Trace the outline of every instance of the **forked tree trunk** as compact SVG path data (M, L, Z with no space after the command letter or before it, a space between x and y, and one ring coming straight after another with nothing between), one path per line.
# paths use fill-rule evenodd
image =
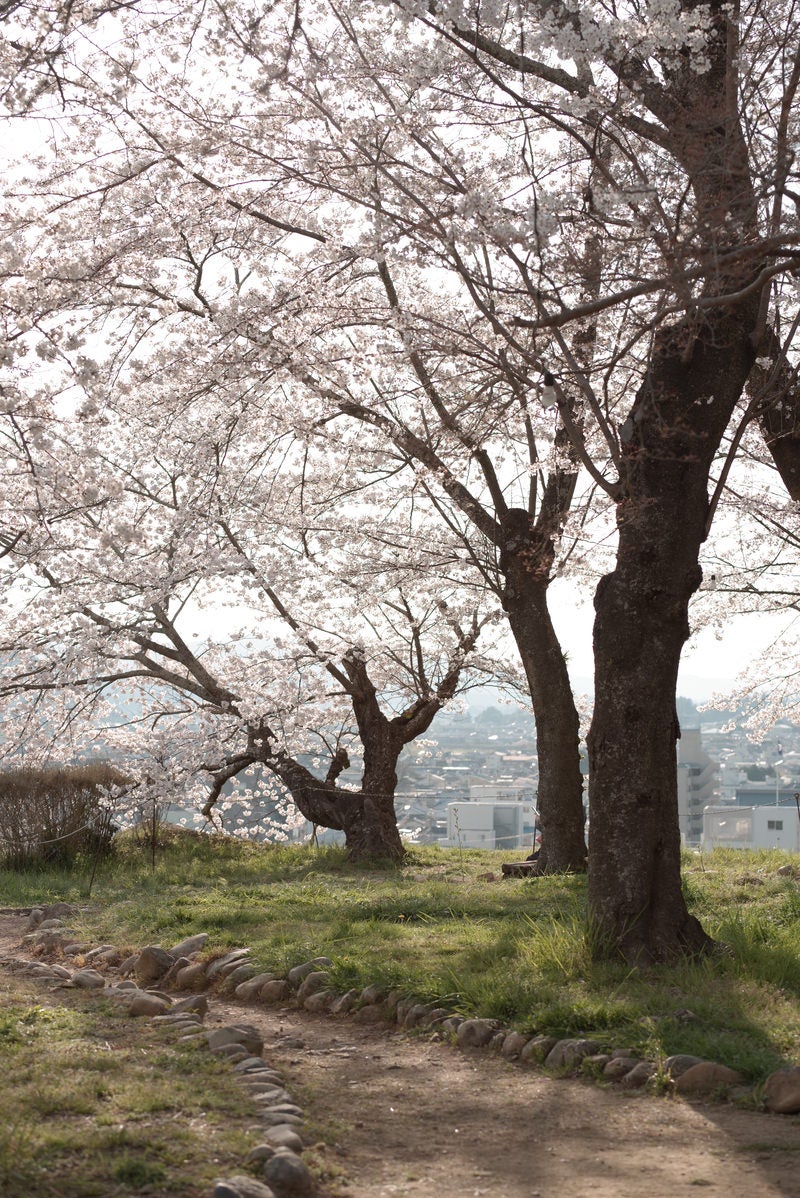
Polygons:
M293 763L292 769L284 767L277 774L288 788L299 811L314 825L344 832L346 853L353 862L363 862L371 859L400 861L405 851L398 829L394 804L394 788L397 780L393 770L381 780L374 777L370 780L370 791L363 787L357 791L344 790L332 784L317 780L309 772Z
M344 832L347 855L354 861L401 861L406 854L397 825L394 798L397 782L397 763L404 746L426 732L438 711L455 694L466 655L473 649L481 628L476 618L468 632L459 631L458 644L435 690L419 694L406 709L388 718L381 710L375 685L371 681L363 652L354 649L343 656L341 664L363 746L363 769L360 789L356 791L337 786L337 780L350 763L348 754L342 745L332 756L326 778L318 778L294 757L272 747L273 733L266 724L248 727L248 749L219 765L206 767L212 775L213 785L203 812L209 817L225 782L252 764L261 763L275 774L291 794L297 809L314 825ZM337 668L337 681L344 681Z
M678 62L665 73L665 87L654 89L648 102L668 132L670 148L689 180L695 208L694 227L708 261L706 280L698 301L676 325L662 325L655 338L647 371L626 423L617 513L619 536L616 570L602 580L595 595L595 707L589 741L590 776L589 918L599 955L621 954L634 963L666 961L705 950L710 940L687 908L681 891L676 740L680 733L674 704L680 653L689 634L688 603L701 581L699 554L708 529L710 468L754 363L760 311L759 275L768 258L736 256L759 237L757 206L738 106L737 30L721 3L709 5L708 69L699 73Z

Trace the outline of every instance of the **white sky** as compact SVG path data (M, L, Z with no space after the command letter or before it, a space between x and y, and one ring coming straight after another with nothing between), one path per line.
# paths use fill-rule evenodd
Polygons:
M684 651L679 680L678 693L699 702L708 699L715 692L723 692L733 686L738 676L773 642L785 625L787 618L762 613L732 617L720 633L710 627L693 634ZM578 692L590 692L593 686L592 629L594 615L591 596L578 600L567 584L554 583L551 589L551 608L556 629L568 658L569 671L575 688Z

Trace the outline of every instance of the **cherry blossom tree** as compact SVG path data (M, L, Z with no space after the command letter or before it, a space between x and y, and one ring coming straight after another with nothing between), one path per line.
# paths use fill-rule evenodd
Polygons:
M155 101L146 99L159 50L142 71L132 58L134 41L118 37L109 53L98 38L91 46L90 63L77 59L73 78L64 64L61 97L83 107L80 121L59 129L62 139L76 138L64 170L59 163L18 226L42 231L40 196L58 220L50 247L42 237L26 264L26 278L39 271L38 311L32 320L56 355L71 341L76 348L114 313L118 358L158 333L161 368L182 341L193 349L172 359L176 369L207 376L224 352L242 387L256 386L276 371L301 382L317 406L317 419L359 421L398 465L411 469L450 531L458 531L482 586L491 586L503 604L523 662L536 718L543 870L583 869L585 862L583 784L579 766L578 719L565 661L548 609L547 592L553 577L590 560L587 509L598 490L593 482L575 498L580 463L563 421L543 413L519 356L495 344L468 310L472 300L431 277L429 264L400 257L390 264L388 245L376 259L375 236L349 226L363 222L364 200L330 187L330 170L301 179L288 151L297 137L281 105L288 96L296 119L309 125L304 153L314 155L320 115L292 81L277 107L269 95L243 127L234 153L226 132L242 104L241 81L225 73L214 113L181 67L175 76L169 61ZM266 29L237 24L240 14L231 8L208 30L198 66L220 52L220 38L244 50L248 90L253 69L274 73L277 64L262 61ZM278 215L238 198L240 186L267 161L279 173ZM53 244L63 244L65 224L81 232L57 269L52 268ZM185 38L198 32L193 17L178 4L171 14ZM591 357L594 330L583 329L572 350L584 359ZM598 279L587 250L584 295L593 295ZM87 87L104 118L92 122L84 107ZM225 185L199 164L216 159L228 178ZM348 170L360 175L363 166L344 143L338 152L351 158ZM114 112L121 137L110 136L106 114ZM136 236L130 237L131 192L135 193ZM88 367L80 351L72 369L81 377ZM69 335L65 337L64 309L75 309ZM445 275L438 251L432 252L436 273ZM50 330L48 313L59 311L58 328Z
M60 82L59 64L66 40L78 30L90 30L99 19L122 9L135 7L137 0L59 0L53 3L25 0L0 0L0 104L14 112L30 110L45 93L59 90Z
M619 539L616 568L600 581L595 600L595 709L589 741L591 781L590 909L601 951L621 951L632 960L659 960L681 951L702 951L706 935L686 909L680 892L675 792L675 684L681 649L688 635L688 603L701 581L699 557L715 506L711 472L727 430L759 416L774 447L775 396L758 372L779 372L789 350L781 335L791 330L798 234L791 194L799 75L797 9L791 4L700 5L684 2L575 10L559 5L524 5L513 19L463 5L408 7L409 15L426 25L511 98L519 119L546 106L574 144L584 144L587 161L597 161L596 145L607 138L613 145L603 184L569 205L572 218L601 229L604 240L622 229L637 264L623 251L616 279L605 275L602 298L590 308L623 316L624 377L613 380L621 408L616 430L604 421L618 473L609 490L617 508ZM562 329L586 314L552 287L537 292L529 329ZM555 373L576 377L575 365L563 359Z
M748 625L752 625L755 635L751 660L733 685L714 697L712 706L737 712L750 737L759 742L771 733L779 719L796 719L800 697L798 685L798 613L800 602L800 533L795 502L787 497L785 486L758 431L753 426L742 439L743 454L737 469L731 472L714 529L703 554L704 584L693 604L693 625L716 629L720 636L725 624L735 617L746 638Z
M232 412L223 393L206 402L199 428L196 407L152 382L161 402L144 404L141 390L126 404L123 391L98 413L90 404L50 420L46 438L26 439L30 473L48 492L46 534L36 545L30 533L19 539L11 555L28 588L5 627L0 652L9 664L1 691L8 701L6 726L47 747L91 717L93 737L98 727L151 791L168 767L187 787L201 770L212 780L203 808L209 819L225 783L259 766L274 774L307 820L343 831L353 859L403 856L394 810L397 762L402 749L428 730L437 712L471 681L497 668L477 653L479 635L494 614L476 607L474 589L458 584L464 566L440 536L431 545L422 511L406 516L403 494L388 482L379 500L376 480L370 479L377 510L364 501L342 516L341 469L329 438L319 447L297 444L291 435L264 436L270 409L264 396ZM342 782L352 757L360 757L361 782ZM91 427L92 454L87 453L86 425ZM358 476L350 471L347 485L358 488ZM22 701L32 695L36 716ZM149 741L163 742L157 758ZM58 701L41 708L43 694Z
M535 0L511 8L462 2L328 5L321 0L252 11L234 3L198 22L195 6L170 6L168 37L141 12L115 18L114 35L73 42L63 60L64 125L59 159L15 195L15 226L32 242L24 271L35 284L32 325L45 340L55 319L61 340L92 328L115 346L95 366L102 378L138 356L145 374L180 364L218 380L221 362L240 380L275 375L327 401L321 412L295 414L298 435L341 412L382 430L393 447L420 464L430 491L453 499L457 481L484 511L482 536L496 547L504 603L519 593L518 624L531 621L559 554L572 486L578 470L616 516L617 555L595 593L595 707L589 742L591 784L590 919L598 951L645 963L705 950L709 941L681 894L677 816L675 684L691 599L701 583L700 553L747 426L756 421L793 495L800 491L790 345L796 319L797 169L798 12L791 0L730 5L673 0L582 6ZM515 498L497 458L512 414L529 479L543 460L532 445L542 426L537 389L558 419L539 497L556 487L550 508ZM52 249L66 227L78 235L66 261L54 260ZM407 433L433 442L439 461L411 453ZM468 466L448 478L456 448Z

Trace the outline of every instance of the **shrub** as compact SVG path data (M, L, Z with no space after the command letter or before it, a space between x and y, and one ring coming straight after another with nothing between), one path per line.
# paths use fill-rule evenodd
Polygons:
M43 768L27 768L0 772L0 861L6 868L21 869L35 865L70 864L80 854L96 856L109 853L115 829L112 817L113 800L126 783L125 776L107 762L96 762L87 765Z

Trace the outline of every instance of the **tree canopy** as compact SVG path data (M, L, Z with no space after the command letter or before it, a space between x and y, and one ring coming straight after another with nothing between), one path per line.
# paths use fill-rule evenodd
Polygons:
M590 738L590 918L598 949L645 962L703 950L708 940L681 897L677 819L675 686L691 600L701 583L700 555L744 441L757 429L792 498L800 495L795 338L797 318L799 9L791 0L728 5L677 0L572 6L553 0L519 4L303 2L206 8L176 1L151 12L145 5L105 6L94 21L65 26L47 66L49 85L26 106L40 145L10 190L4 311L16 364L5 403L25 469L15 485L56 530L66 501L36 457L55 417L75 412L77 462L91 453L91 427L119 403L210 425L202 455L216 453L220 435L207 406L244 412L269 389L269 421L302 444L334 434L359 466L403 474L404 503L436 509L464 573L499 597L520 648L537 718L545 831L552 827L554 860L573 865L581 852L576 713L547 605L548 586L556 571L578 565L595 578L595 705ZM40 522L24 542L46 567L51 543ZM613 561L598 548L615 528Z

